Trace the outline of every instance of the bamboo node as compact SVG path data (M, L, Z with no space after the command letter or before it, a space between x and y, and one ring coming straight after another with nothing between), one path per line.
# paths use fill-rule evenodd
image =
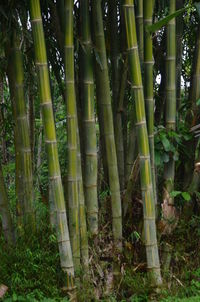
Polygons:
M44 66L47 66L48 65L47 62L35 62L36 66L39 66L37 67L42 66L40 67Z
M51 100L47 100L47 101L40 103L41 108L43 106L48 106L52 105Z
M20 148L20 150L26 153L27 151L27 153L31 152L31 149L29 148Z
M60 175L57 175L53 176L49 176L49 179L52 180L56 179L60 179L62 177Z
M24 83L18 84L16 82L15 87L18 88L24 88Z
M69 49L74 49L74 45L73 44L71 45L65 45L64 48Z
M166 61L174 60L174 62L176 58L174 57L176 56L167 56L166 59Z
M155 220L155 216L148 216L150 217L144 216L143 219L146 220Z
M145 243L145 246L148 247L156 246L157 245L157 241L155 241L151 243ZM154 217L154 219L155 219L155 218Z
M45 140L45 143L49 144L53 143L51 144L56 144L57 142L57 140Z
M76 115L68 114L67 113L67 118L70 119L76 119Z
M123 4L123 7L126 8L134 8L134 4Z
M73 80L66 80L64 81L68 84L74 84L76 82Z
M142 121L135 123L135 126L143 125L146 124L146 120L142 120Z
M92 85L94 84L94 81L90 80L83 80L84 85L85 84Z
M131 88L134 89L143 89L143 86L141 85L132 85Z
M139 155L139 158L142 159L150 159L150 155Z
M149 23L147 24L152 23L152 19L150 18L144 18L144 23Z
M31 23L35 23L40 22L42 23L42 19L40 18L34 18L36 19L32 19L31 22Z
M149 189L153 189L152 185L149 185L144 188L141 188L141 191L148 191Z
M152 98L145 98L145 101L152 102L155 100Z
M19 116L15 119L20 120L26 120L27 118L27 116L25 115L23 116Z
M95 121L94 117L93 119L84 119L83 122L86 123L94 123Z
M97 157L97 152L87 152L89 153L85 152L85 156L90 156L88 157L92 156L90 157L94 156L92 157Z
M136 50L138 49L138 45L136 45L129 48L127 48L127 51Z
M144 61L144 64L148 64L151 65L149 64L154 65L154 60L150 61Z
M84 187L88 189L91 188L96 188L98 186L96 184L92 184L90 185L84 184Z

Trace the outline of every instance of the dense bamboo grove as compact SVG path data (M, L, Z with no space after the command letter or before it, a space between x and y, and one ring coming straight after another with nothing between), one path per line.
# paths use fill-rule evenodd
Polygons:
M198 220L200 212L199 200L200 178L199 160L200 74L200 3L192 1L116 0L62 0L50 1L31 0L27 1L1 1L0 6L0 200L1 233L0 262L3 271L9 261L13 263L9 269L11 275L19 263L11 257L23 245L28 249L27 256L35 257L34 247L41 249L45 241L44 252L53 257L44 271L50 272L43 279L53 281L61 296L65 295L72 301L111 301L108 297L114 297L112 301L134 301L135 278L141 278L139 282L145 289L146 297L143 302L150 298L160 299L163 288L170 288L172 280L179 280L175 275L180 267L179 263L174 269L178 256L176 249L181 223L190 224L194 219ZM8 285L8 295L15 292L16 276L6 280L5 274L0 283ZM46 256L35 265L30 264L36 271ZM25 288L24 292L34 291L37 286ZM198 235L196 224L192 231ZM8 252L7 261L3 255ZM20 285L16 292L20 295ZM190 258L183 255L181 259Z

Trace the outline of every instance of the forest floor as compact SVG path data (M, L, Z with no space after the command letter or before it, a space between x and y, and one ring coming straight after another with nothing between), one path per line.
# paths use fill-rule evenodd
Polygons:
M78 301L83 302L95 301L114 302L144 302L151 301L174 302L193 302L200 301L200 219L199 215L193 215L187 219L180 219L177 227L172 236L169 238L162 236L159 239L159 246L161 258L161 268L163 265L163 246L169 241L172 247L170 271L164 277L163 285L158 294L152 294L152 289L149 285L146 272L145 251L140 228L129 222L133 221L137 222L136 216L132 217L127 217L127 224L125 228L124 239L124 247L123 256L117 255L113 256L112 251L111 223L108 217L103 219L99 233L99 237L90 242L90 268L89 281L81 281L81 286L77 285ZM27 302L36 302L41 301L45 302L68 301L63 295L61 290L63 277L60 268L56 237L50 229L46 229L47 222L44 218L36 235L19 238L15 248L7 247L2 236L0 239L0 283L7 286L8 290L4 297L3 301L8 302L16 301ZM115 290L112 289L112 262L117 259L121 264L121 278ZM111 213L107 209L106 213Z

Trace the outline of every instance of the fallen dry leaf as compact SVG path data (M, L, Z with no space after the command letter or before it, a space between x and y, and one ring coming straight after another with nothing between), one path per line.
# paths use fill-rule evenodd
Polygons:
M8 289L8 287L6 285L2 284L0 286L0 298L4 298L3 297L7 291Z

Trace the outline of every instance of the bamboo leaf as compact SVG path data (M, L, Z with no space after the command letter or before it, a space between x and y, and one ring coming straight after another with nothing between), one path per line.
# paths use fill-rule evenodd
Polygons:
M161 165L161 158L159 153L155 151L155 164L158 165L156 166Z
M191 197L189 193L187 192L182 192L181 194L185 201L190 201L191 199Z
M179 154L176 150L173 156L174 161L177 161L179 158Z
M196 105L199 106L200 104L200 100L199 98L196 102Z
M171 197L176 197L181 194L183 193L180 191L172 191L170 194Z
M161 139L164 149L166 152L169 152L171 149L170 141L165 137L167 136L162 136Z
M146 26L146 30L150 33L156 32L157 31L167 24L170 21L174 18L175 18L182 14L186 9L187 8L183 8L181 9L180 9L169 15L155 23L149 26Z
M97 51L95 50L97 49L94 49L95 57L97 62L100 66L101 70L103 70L103 66L99 55Z
M165 163L169 162L169 154L165 153L164 153L162 157L163 162Z

